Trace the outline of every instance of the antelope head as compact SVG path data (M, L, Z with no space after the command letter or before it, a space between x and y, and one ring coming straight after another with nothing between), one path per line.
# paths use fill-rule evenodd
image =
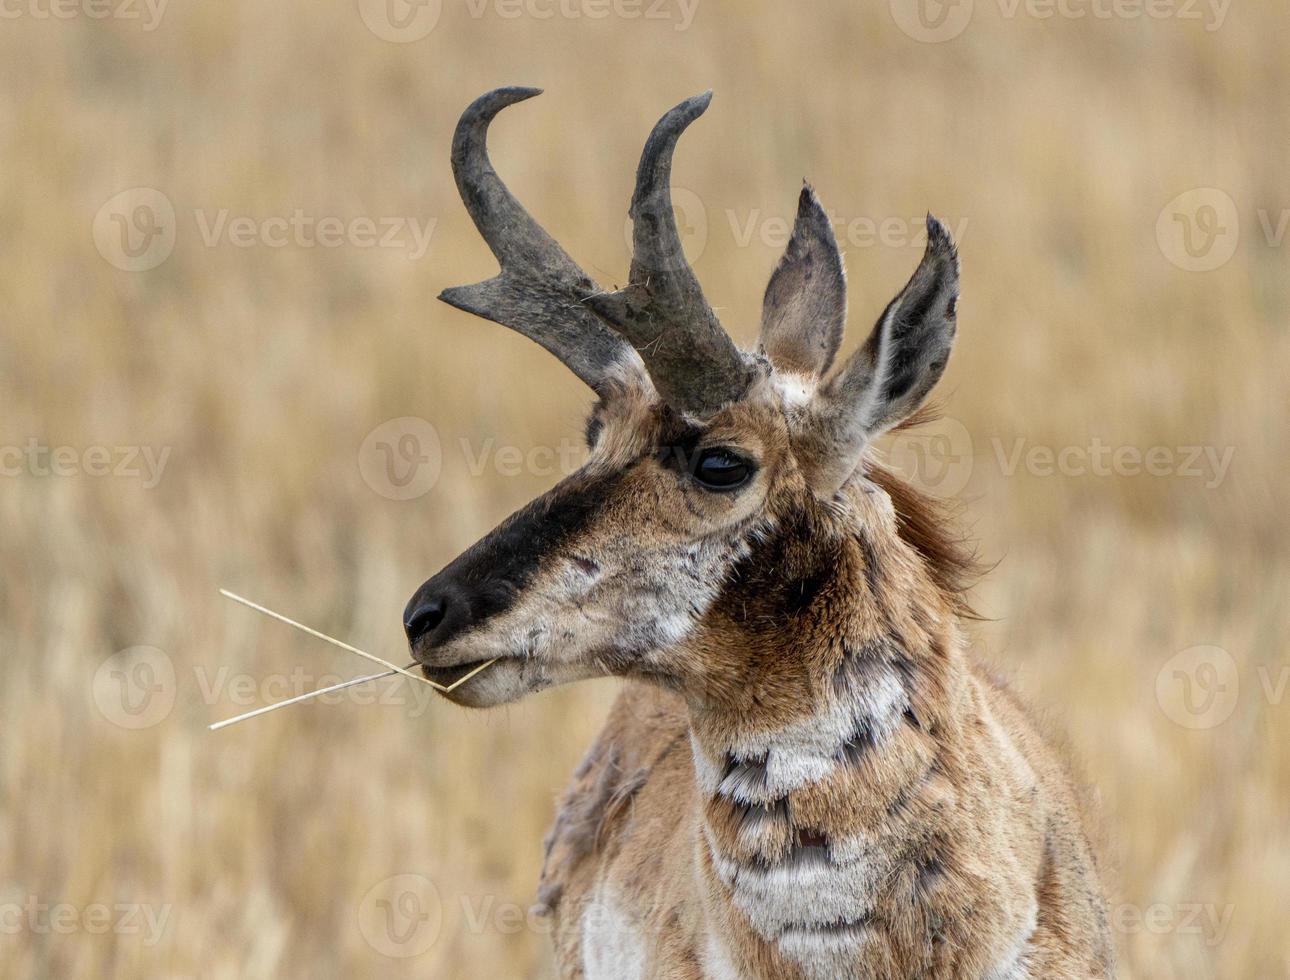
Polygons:
M955 246L943 225L929 216L927 252L909 282L882 313L866 343L840 369L830 371L843 334L846 301L843 265L828 218L809 185L802 189L793 235L766 289L759 345L754 353L739 350L718 321L683 253L671 203L670 169L677 138L709 105L710 93L689 99L662 116L644 147L631 206L633 250L628 285L611 293L594 283L524 209L497 176L486 152L487 128L501 109L538 94L537 89L503 88L484 95L466 110L455 131L451 164L466 208L501 266L495 279L443 291L441 300L529 336L559 358L597 395L585 428L589 452L585 465L503 522L420 587L406 606L404 625L413 654L430 679L447 684L492 657L499 662L449 695L457 703L481 707L512 701L534 690L606 673L655 679L699 698L733 696L759 667L768 631L786 629L825 584L840 543L867 522L874 537L894 535L899 517L865 457L866 445L917 409L946 366L954 329L959 273Z

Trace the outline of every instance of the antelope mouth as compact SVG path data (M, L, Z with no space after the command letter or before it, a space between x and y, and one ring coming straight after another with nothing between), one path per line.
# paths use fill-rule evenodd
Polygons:
M420 668L425 678L443 687L450 687L495 658L490 657L447 666L434 666L422 663Z

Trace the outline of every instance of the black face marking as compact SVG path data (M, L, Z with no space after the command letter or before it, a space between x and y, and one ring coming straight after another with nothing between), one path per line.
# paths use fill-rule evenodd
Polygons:
M797 615L807 611L826 584L831 581L831 577L826 571L816 570L813 574L806 576L798 581L795 589L790 588L787 598L786 611L791 615Z
M792 619L814 614L837 590L832 588L838 574L839 548L826 536L827 532L805 512L799 512L783 520L768 536L752 539L747 554L732 567L726 584L713 603L711 614L728 618L742 627L760 632L770 632L793 628Z
M449 595L458 600L448 613L453 621L435 635L438 643L480 625L509 608L530 581L543 560L585 528L612 495L623 477L620 471L601 476L574 475L506 519L495 530L471 547L422 586L417 595Z
M697 457L698 445L704 434L704 430L664 415L664 431L660 438L660 442L656 457L661 465L681 475L689 474Z

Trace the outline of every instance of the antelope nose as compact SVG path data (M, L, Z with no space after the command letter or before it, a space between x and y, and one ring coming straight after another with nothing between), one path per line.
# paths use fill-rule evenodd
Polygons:
M404 615L405 631L410 645L415 645L420 639L433 633L446 618L449 607L449 598L445 595L434 595L427 597L414 596L405 610Z

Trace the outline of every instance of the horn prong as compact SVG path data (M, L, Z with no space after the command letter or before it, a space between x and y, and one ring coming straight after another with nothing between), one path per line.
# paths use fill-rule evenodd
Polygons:
M643 149L630 211L633 222L633 252L629 285L618 292L587 297L587 305L637 349L662 399L679 410L705 416L743 395L756 375L753 363L735 347L711 308L686 257L676 223L671 192L672 159L680 134L709 107L711 91L685 100L667 112L654 127Z
M516 86L493 90L476 99L462 114L453 135L451 159L456 183L466 209L501 267L500 275L484 282L444 290L438 298L450 305L502 324L534 340L560 358L580 379L599 390L617 360L631 353L626 344L582 305L586 297L600 293L600 289L523 207L497 175L486 150L489 125L502 109L540 94L542 89Z

